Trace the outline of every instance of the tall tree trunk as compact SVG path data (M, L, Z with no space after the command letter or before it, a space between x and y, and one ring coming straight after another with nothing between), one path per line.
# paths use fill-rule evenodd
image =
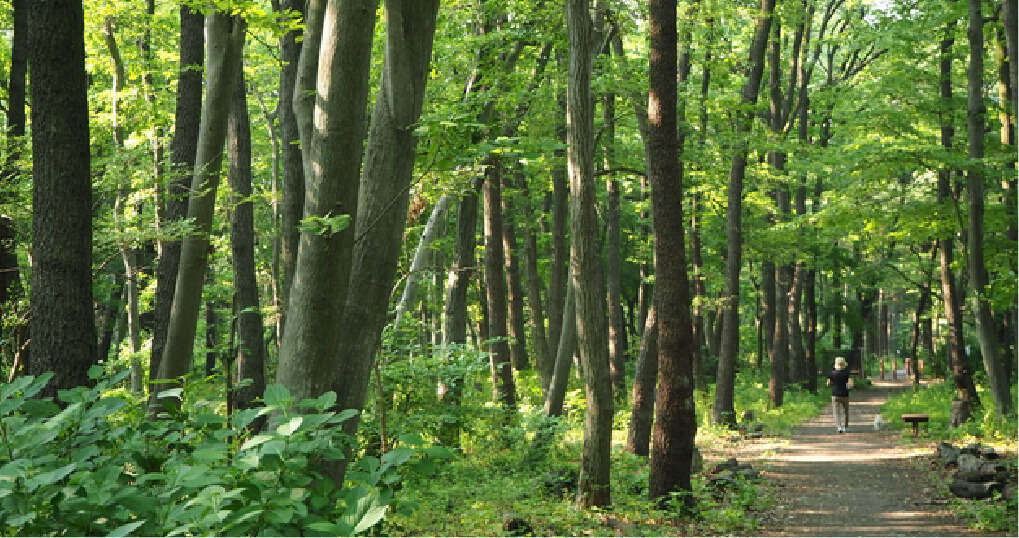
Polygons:
M547 390L554 366L554 362L549 350L549 341L545 325L545 311L541 294L542 283L538 268L538 261L537 230L533 227L535 220L530 201L529 189L526 177L522 174L517 174L517 182L522 194L520 210L524 224L523 257L525 267L528 304L531 320L533 346L536 365L543 390Z
M287 304L295 267L300 236L298 227L304 215L305 185L298 119L294 105L298 71L302 43L300 30L288 27L288 32L281 36L280 48L281 60L279 91L279 104L277 108L281 142L281 158L283 179L281 217L281 236L282 292L281 315L285 319ZM278 0L279 5L277 11L289 12L300 17L304 16L305 2L301 0Z
M502 181L501 212L503 224L502 229L502 238L507 296L508 318L507 325L509 340L511 359L514 369L521 371L530 368L530 361L527 353L524 308L524 294L521 282L521 275L517 242L514 204L506 189L511 188L513 173L507 170L502 175Z
M124 281L125 291L128 340L131 357L131 391L137 394L142 392L142 370L137 355L141 348L139 314L139 301L138 254L135 246L128 241L120 240L118 245L124 269L125 277ZM115 154L119 154L122 149L126 132L120 120L120 100L119 96L126 78L126 71L118 46L112 17L108 16L103 21L103 34L107 49L114 66L111 82L111 94L110 113L112 120ZM126 210L124 204L131 191L130 179L121 179L114 205L114 218L119 234L124 232L123 218ZM112 166L124 166L118 158ZM128 178L130 174L122 173L121 178Z
M643 330L640 349L636 364L632 393L631 413L627 430L626 451L639 456L649 456L652 427L654 416L655 399L658 365L658 336L656 311L653 304L646 318Z
M166 186L158 185L156 191L156 226L161 229L171 226L183 220L187 214L188 189L194 169L201 120L204 52L205 41L204 17L200 11L184 4L180 7L180 52L174 124L175 130L170 147L171 180ZM156 379L165 344L180 259L181 240L160 237L157 248L153 333L149 369L150 379Z
M552 252L548 283L549 334L553 336L553 343L557 343L563 330L561 325L567 292L569 249L569 184L565 169L557 168L552 171L552 223L551 238ZM567 139L565 123L557 123L556 127L558 138L565 146ZM556 348L550 346L550 354L558 355ZM565 103L561 103L561 108L565 109ZM566 117L564 112L560 117Z
M1007 57L1010 59L1009 66L1010 87L1012 91L1010 96L1012 108L1011 113L1014 118L1019 118L1019 43L1017 39L1019 24L1017 20L1017 7L1019 3L1015 0L1002 0L1002 18L1005 36Z
M948 329L948 358L959 399L969 403L959 408L967 412L958 418L964 421L969 417L968 412L979 405L979 400L968 365L964 344L962 314L960 297L953 266L954 251L955 247L951 231L939 238L938 244L943 302ZM952 19L945 24L944 36L940 43L940 97L942 105L940 135L942 147L947 151L951 151L953 146L954 128L952 121L952 52L956 22ZM944 168L938 172L937 202L945 206L952 202L952 169Z
M681 138L677 131L680 114L677 110L677 66L680 80L685 80L689 60L686 51L686 67L677 62L676 2L669 0L653 0L650 9L650 30L651 48L649 86L649 177L651 185L656 279L654 294L658 337L658 385L656 393L649 494L653 500L662 501L671 493L690 493L694 440L697 428L693 390L693 340L690 307L690 294L685 255L681 150ZM688 51L690 31L684 31L683 49ZM693 497L683 496L685 507L693 507Z
M393 327L399 327L409 311L416 305L419 285L422 275L431 258L431 253L434 243L438 238L449 208L453 200L451 195L442 195L435 203L420 238L410 265L403 291L395 309Z
M625 401L626 377L626 338L622 307L620 235L620 182L610 173L606 182L606 232L607 236L606 255L606 282L608 313L608 348L610 364L610 374L616 400ZM602 141L603 169L610 170L614 160L615 128L615 93L607 92L602 99L604 104L602 112L603 122Z
M447 363L455 364L455 360L460 356L457 348L462 348L466 343L468 317L467 312L467 293L474 274L476 237L475 229L477 224L478 204L477 192L480 187L480 179L473 191L463 194L458 203L454 261L448 272L445 294L444 309L444 319L443 350ZM464 379L460 376L451 376L438 379L438 401L453 407L456 411L460 404ZM440 432L439 437L444 446L459 447L460 421L447 422Z
M46 395L56 395L57 390L90 384L88 370L95 362L97 342L93 311L91 262L92 246L92 198L90 173L89 128L84 38L84 16L81 2L74 0L56 0L47 2L29 2L29 62L31 66L33 181L33 265L30 331L31 358L26 372L35 376L53 370L54 378L44 391Z
M968 36L970 51L970 59L968 71L968 156L970 160L966 175L969 200L967 248L968 255L967 264L973 291L970 295L971 309L975 313L977 334L984 366L988 379L996 410L999 416L1008 415L1012 403L1007 376L1004 365L1001 361L996 324L993 320L988 292L989 280L984 258L984 183L985 175L982 161L984 157L984 131L986 110L983 101L984 38L983 33L984 22L980 0L969 0L969 17Z
M215 10L207 16L207 82L187 216L194 222L195 230L183 239L179 266L165 345L157 376L158 380L177 380L190 371L204 281L208 263L211 229L231 101L238 64L241 60L245 31L244 20Z
M502 236L501 193L501 176L503 172L501 161L497 160L486 170L483 193L485 256L485 274L488 320L488 338L492 341L490 345L490 367L493 386L493 400L511 408L516 406L515 385L509 346L507 340L507 305Z
M294 96L294 105L301 137L305 191L304 219L325 224L335 223L344 229L338 231L305 229L301 231L298 252L286 310L288 317L280 349L277 382L287 387L297 400L319 395L333 388L336 356L342 327L341 317L347 297L358 209L358 190L365 138L364 125L367 108L371 47L375 31L378 0L342 0L328 3L324 0L311 0L309 4Z
M725 417L735 417L733 398L735 367L739 344L739 302L740 272L742 264L742 216L743 184L746 173L748 146L747 138L752 127L753 115L753 105L756 103L763 74L765 53L776 0L761 0L759 17L756 25L753 42L749 54L749 71L741 92L741 105L736 124L736 142L729 176L727 218L727 248L723 319L723 332L717 374L714 420L721 423Z
M339 327L347 328L340 333L337 355L340 359L333 370L331 388L338 394L341 409L362 410L367 397L369 378L385 324L406 226L409 194L416 152L414 126L420 118L429 68L439 0L395 0L386 3L386 54L383 65L381 85L371 117L363 175L361 180L350 283ZM353 436L357 430L359 416L344 423L344 430ZM345 461L334 475L335 484L343 484Z
M251 134L242 64L238 61L228 128L228 152L230 165L228 179L231 190L230 234L234 283L234 305L238 343L236 354L236 381L250 380L250 384L245 385L238 383L236 393L232 400L238 410L254 407L257 398L263 394L266 386L264 329L256 277L254 211L252 201Z
M546 394L543 410L543 414L548 417L557 417L562 415L569 374L577 347L577 326L575 293L571 284L567 286L565 301L561 323L562 331L558 339L557 352L552 376Z
M570 277L576 298L576 308L578 347L583 370L587 400L583 454L577 497L578 506L585 508L610 505L610 460L613 408L613 399L608 356L605 299L601 286L597 285L599 268L594 167L594 102L591 90L591 77L594 48L593 24L589 14L590 0L566 0L566 15L569 50L569 72L567 80L567 172L570 184Z

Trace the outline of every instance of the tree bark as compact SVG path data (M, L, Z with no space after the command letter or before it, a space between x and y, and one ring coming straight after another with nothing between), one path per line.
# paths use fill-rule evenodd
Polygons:
M294 105L302 142L303 171L306 184L304 218L307 223L334 223L343 229L333 230L306 228L302 230L287 307L288 317L280 349L277 382L287 387L296 400L317 396L333 388L336 356L342 330L341 317L347 297L358 209L358 189L364 147L371 46L375 31L378 0L340 0L326 10L326 0L311 0L308 7L294 99Z
M252 201L251 134L242 64L238 61L228 128L228 152L230 165L228 175L231 194L230 235L234 280L234 305L238 346L236 352L236 393L232 399L237 409L246 409L255 406L257 398L262 396L266 387L264 330L256 276L254 210ZM250 384L242 386L242 380L250 380Z
M608 313L608 350L613 391L618 401L626 401L626 337L622 307L620 233L620 181L610 173L606 181L606 282ZM610 92L603 95L603 130L601 134L603 150L603 167L609 171L614 162L615 126L615 94Z
M54 378L44 391L45 395L55 396L58 390L90 384L88 370L95 362L97 342L94 322L91 272L92 236L92 196L90 170L89 126L84 38L84 16L81 2L73 0L56 0L47 2L29 2L29 62L31 66L33 179L33 264L30 333L31 358L26 372L34 376L53 370Z
M751 130L753 118L752 106L756 103L763 74L765 51L776 0L760 0L760 11L749 56L750 69L741 92L741 105L736 124L736 143L729 177L727 219L727 248L723 319L723 332L717 374L714 419L718 423L726 416L735 417L733 398L735 367L739 344L739 301L740 273L742 262L742 215L743 185L746 172L748 147L746 138Z
M395 310L394 327L398 328L409 310L415 306L417 298L418 284L422 273L427 265L433 245L438 236L453 198L449 195L442 195L434 205L418 243L409 269L404 288Z
M639 456L650 456L651 433L654 416L655 397L658 367L658 335L656 309L652 306L647 314L641 341L641 346L636 365L632 393L631 415L629 420L627 432L626 451Z
M342 314L337 356L341 357L333 370L331 387L338 395L340 408L361 411L367 398L369 379L385 325L407 220L410 188L416 150L414 127L420 117L428 75L439 0L403 0L388 2L386 12L386 54L383 65L381 85L372 114L359 197L349 290ZM344 430L353 437L357 431L359 416L344 423ZM343 484L345 468L342 464L334 477L337 485Z
M557 417L562 415L566 389L568 385L569 375L577 345L577 325L575 295L572 285L567 286L565 301L561 323L562 331L558 339L557 352L553 372L546 393L543 410L543 414L548 417Z
M569 72L567 80L567 173L570 184L570 276L576 299L577 336L587 398L584 444L576 503L583 508L610 505L610 463L613 405L613 399L608 357L605 297L599 282L599 268L594 167L594 102L591 90L591 77L593 58L593 24L589 14L590 0L566 0L566 17L569 48Z
M990 300L987 296L989 281L984 258L984 183L985 175L982 161L984 157L984 131L986 110L983 101L984 38L983 33L984 22L980 0L968 0L969 16L968 36L970 51L970 59L968 71L968 155L970 162L967 171L968 207L967 264L973 291L970 295L971 309L975 313L977 334L984 366L988 379L996 410L999 416L1005 416L1009 413L1012 401L1005 367L1001 360L997 335L997 326L992 316Z
M298 29L289 29L280 39L281 68L280 73L279 104L277 108L280 131L282 172L283 178L281 212L281 237L282 291L281 316L286 317L285 307L287 303L294 272L300 238L299 224L304 215L305 184L298 121L294 105L297 79L302 43L299 39L303 33ZM303 18L305 4L304 0L279 0L279 11L289 12Z
M543 286L538 267L538 250L536 232L534 225L535 219L530 202L529 189L526 177L522 174L518 174L518 184L522 192L520 209L524 224L523 257L526 273L526 288L531 321L533 346L536 364L543 391L549 386L554 365L554 361L550 354L549 347L549 340L545 325L546 317L541 291Z
M448 272L445 293L443 331L443 351L448 363L452 363L459 356L457 347L462 348L466 343L468 317L467 312L467 293L475 271L476 259L475 253L478 206L477 192L480 188L480 179L474 189L462 195L458 202L454 260ZM460 404L464 380L461 375L438 379L438 401L457 409ZM460 422L445 424L439 436L445 446L459 447Z
M180 7L180 53L174 125L175 131L170 147L171 177L169 184L156 186L156 227L161 230L179 224L187 214L188 188L194 170L201 116L203 79L202 68L204 61L204 15L185 4ZM164 348L180 261L181 240L172 236L161 235L157 247L153 332L149 369L150 379L156 379Z
M954 241L951 234L947 233L938 239L938 244L943 302L948 331L947 342L949 364L958 393L958 397L967 404L960 407L964 414L958 418L963 421L969 418L971 409L979 405L979 399L968 367L963 337L963 324L961 306L953 265L954 251ZM944 36L940 43L940 96L942 104L940 135L942 147L947 151L951 151L953 145L954 129L951 118L952 82L952 52L956 22L951 20L945 24ZM952 200L951 181L953 170L946 168L938 171L937 202L946 207Z
M488 326L488 338L490 342L490 368L493 386L493 400L509 408L516 407L515 385L509 346L507 339L507 306L502 235L501 196L501 174L503 173L501 161L497 160L486 170L483 191L485 258L485 287L487 298Z
M655 401L655 420L652 435L652 455L650 473L649 496L660 503L671 493L687 493L683 498L684 507L693 508L691 476L695 437L697 426L693 393L693 342L684 237L683 194L677 103L677 55L676 2L668 0L653 0L650 5L650 61L648 118L649 136L649 178L651 186L656 280L654 295L658 337L658 383ZM683 66L679 66L681 80L685 78Z
M190 371L203 287L210 249L210 236L231 101L238 64L241 60L246 25L241 19L216 10L207 16L207 78L196 158L187 215L193 221L194 229L182 240L180 262L167 332L167 338L158 372L157 380L178 380ZM156 390L156 395L165 385Z
M518 371L527 370L530 366L530 361L527 353L524 308L524 294L521 279L514 214L514 204L506 190L511 187L512 172L505 171L501 178L502 184L501 208L502 224L502 240L506 283L508 315L507 325L511 359L514 369Z

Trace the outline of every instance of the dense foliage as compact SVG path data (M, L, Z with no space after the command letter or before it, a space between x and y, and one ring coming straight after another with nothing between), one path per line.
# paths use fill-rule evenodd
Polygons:
M506 514L521 514L539 534L615 534L631 523L661 534L750 534L765 498L751 482L719 496L694 479L700 519L689 520L648 499L648 461L623 450L638 365L658 364L643 337L656 279L647 155L649 33L646 1L592 1L595 42L592 71L597 227L590 233L600 271L584 285L605 295L616 400L612 452L612 509L577 511L571 494L542 488L543 476L575 482L588 395L579 375L570 374L561 417L543 410L562 334L570 253L565 104L570 52L562 3L522 0L446 0L440 7L420 114L402 134L412 138L409 186L375 206L397 210L395 281L381 286L380 299L340 305L349 309L379 307L384 331L358 318L317 337L367 333L364 409L341 410L351 391L324 392L298 402L279 382L281 371L329 384L351 353L329 351L328 368L281 368L281 345L289 320L285 238L294 233L318 241L360 230L354 245L375 237L384 219L338 213L287 215L293 169L285 150L310 145L284 140L284 113L293 107L279 80L291 63L280 40L307 29L294 1L218 0L214 3L83 0L92 168L92 321L100 334L92 387L61 388L55 400L40 399L49 377L23 375L31 364L32 279L44 241L34 237L32 125L18 125L17 81L24 62L16 46L18 0L0 5L0 332L0 446L0 532L7 534L406 534L502 534ZM730 433L712 418L718 387L731 384L735 412L753 410L769 434L785 434L825 403L815 384L836 353L857 352L865 375L923 364L923 377L947 382L889 402L888 418L920 408L931 415L931 437L977 438L1015 447L1019 273L1014 81L1008 79L1007 1L983 1L983 71L970 83L967 1L778 0L758 99L743 105L758 2L678 1L682 82L678 90L682 199L696 355L693 370L699 446L722 442ZM180 67L182 6L226 11L246 23L241 96L250 126L251 194L241 199L221 184L208 235L208 263L195 342L180 340L194 360L183 379L155 379L159 268L169 245L195 232L194 221L168 219L173 181L193 171L168 161L181 130L176 89L189 68ZM241 317L258 313L267 388L252 409L240 409ZM402 69L389 64L393 2L378 2L365 85L385 110L384 76ZM257 307L239 306L233 216L250 203ZM512 345L515 408L497 403L496 350ZM740 229L727 225L734 154L746 148ZM948 428L950 408L966 378L975 383L973 416L959 428ZM492 213L502 218L505 260L485 260L497 244L483 240ZM491 305L489 268L506 265L507 305ZM352 460L343 487L335 487L325 460L350 449ZM726 290L727 250L740 236L737 290ZM982 260L971 259L970 216L982 208ZM502 203L480 212L481 184L501 183ZM724 331L734 331L735 359L727 376L720 364ZM982 117L983 156L972 156L968 121ZM971 508L982 525L1000 529L994 508ZM448 202L428 243L425 226L444 196ZM180 400L155 416L149 405L160 395ZM457 276L463 276L463 312L452 312ZM510 330L490 333L496 308ZM373 109L369 99L363 128L345 126L367 136ZM734 325L722 323L730 304L738 304ZM1011 400L996 401L994 387L1011 389ZM563 365L575 368L566 336ZM182 386L160 392L158 381Z

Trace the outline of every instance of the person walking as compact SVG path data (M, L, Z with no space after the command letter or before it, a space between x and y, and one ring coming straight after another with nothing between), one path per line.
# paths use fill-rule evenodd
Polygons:
M846 433L849 423L849 390L852 384L852 380L851 375L848 369L846 360L842 357L836 357L834 364L834 368L827 378L827 386L831 387L832 411L837 433Z

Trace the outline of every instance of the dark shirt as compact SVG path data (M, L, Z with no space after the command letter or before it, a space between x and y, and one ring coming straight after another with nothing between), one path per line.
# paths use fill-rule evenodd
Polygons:
M832 396L839 397L848 397L849 395L848 383L851 375L847 367L847 369L838 370L838 369L832 371L827 378L831 381L832 387Z

